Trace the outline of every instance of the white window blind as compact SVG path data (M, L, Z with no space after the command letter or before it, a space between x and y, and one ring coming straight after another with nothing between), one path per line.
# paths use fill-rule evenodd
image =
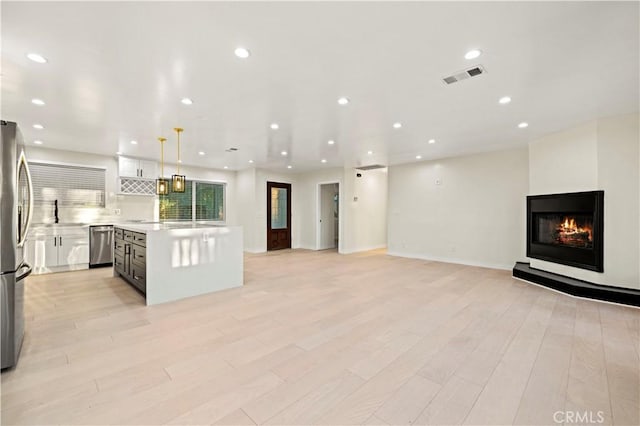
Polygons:
M34 203L39 204L47 204L57 200L60 206L72 206L105 207L105 187L106 173L105 169L80 166L63 165L44 163L30 162L29 167L32 177L32 182L34 193Z
M168 192L169 194L159 196L159 213L160 220L200 220L225 221L225 192L226 184L195 181L186 180L186 185L185 192L181 193Z

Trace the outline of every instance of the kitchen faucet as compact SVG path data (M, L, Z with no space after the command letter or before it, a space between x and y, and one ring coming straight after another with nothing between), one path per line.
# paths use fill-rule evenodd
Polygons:
M55 222L56 224L59 223L58 210L58 199L54 200L54 210Z

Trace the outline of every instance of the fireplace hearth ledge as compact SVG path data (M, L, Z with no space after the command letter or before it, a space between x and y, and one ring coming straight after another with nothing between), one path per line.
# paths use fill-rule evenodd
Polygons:
M537 269L531 267L529 263L521 262L516 262L512 272L513 277L518 278L556 290L569 295L591 299L627 305L636 307L640 307L640 290L597 284L561 275Z

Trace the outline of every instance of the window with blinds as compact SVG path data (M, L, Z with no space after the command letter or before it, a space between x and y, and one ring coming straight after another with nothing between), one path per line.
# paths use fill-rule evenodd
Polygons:
M58 205L67 206L105 207L105 192L106 170L101 168L44 163L30 162L29 167L31 174L35 204L47 204L58 200Z
M200 220L225 221L225 184L219 183L192 181L187 180L186 183L185 193L180 193L170 192L168 195L159 195L159 214L160 220Z
M192 181L186 181L185 191L181 193L171 192L168 195L159 195L159 216L161 220L192 220Z

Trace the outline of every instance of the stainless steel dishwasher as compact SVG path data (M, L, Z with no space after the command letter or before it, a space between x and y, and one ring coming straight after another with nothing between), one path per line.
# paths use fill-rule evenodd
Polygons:
M102 225L98 226L90 226L90 255L89 266L90 268L106 266L112 266L113 258L113 249L114 245L113 234L113 225Z

